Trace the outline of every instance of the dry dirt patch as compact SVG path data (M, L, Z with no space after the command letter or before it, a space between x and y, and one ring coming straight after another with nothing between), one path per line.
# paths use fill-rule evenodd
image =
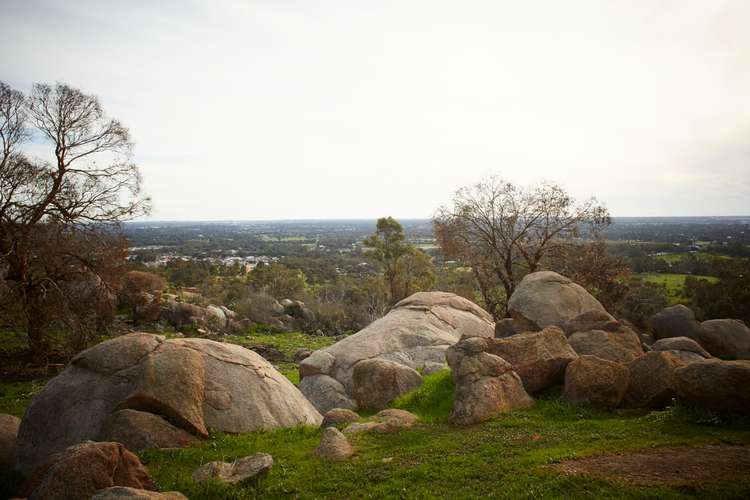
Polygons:
M634 484L647 485L656 485L670 483L693 483L750 476L750 446L715 445L683 448L657 448L622 454L593 456L581 459L566 461L552 467L565 474L587 474Z

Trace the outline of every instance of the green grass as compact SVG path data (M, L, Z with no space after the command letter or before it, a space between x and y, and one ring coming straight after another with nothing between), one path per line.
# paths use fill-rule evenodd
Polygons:
M15 416L22 417L33 396L43 388L47 380L35 380L24 382L5 382L0 385L0 413L10 414Z
M678 498L696 495L702 498L742 498L750 495L750 484L739 480L682 487L639 487L583 476L563 476L548 466L570 458L650 447L717 443L750 444L750 429L745 421L734 425L698 424L693 413L674 409L658 412L622 415L580 409L563 402L555 393L539 398L534 408L464 429L445 423L423 423L412 429L392 434L359 435L351 438L359 453L349 461L333 463L314 458L313 451L321 436L321 429L299 428L232 436L221 434L199 446L183 450L145 452L142 456L161 490L180 490L191 499L314 498L476 498L482 497L544 498ZM260 451L272 454L276 463L269 475L256 484L236 487L213 484L198 487L189 476L202 463L215 460L231 460ZM399 405L422 411L423 421L437 414L426 402L440 400L437 395L445 392L445 377L435 377L430 385L436 394L423 390L421 395L401 398Z
M349 437L358 452L354 459L331 463L312 456L323 431L309 427L231 435L219 433L193 447L179 450L152 450L140 454L161 491L178 490L191 499L342 498L593 498L750 498L750 484L747 477L734 480L655 487L636 486L589 476L566 476L549 466L571 458L649 448L711 444L750 445L750 418L731 417L676 406L663 411L604 412L576 407L561 399L559 388L538 396L534 408L515 412L478 425L460 428L449 423L453 397L451 373L447 369L424 377L424 385L396 400L391 406L413 411L421 420L414 428L390 434L365 434ZM198 485L191 480L192 472L203 463L216 460L230 461L259 451L273 454L275 464L268 476L252 484L229 486L217 484ZM250 343L265 343L292 355L298 347L320 348L333 340L296 333L239 338ZM0 411L20 415L32 395L41 388L42 382L0 384ZM18 478L0 474L0 498L18 484ZM279 368L294 381L296 364L278 363Z
M710 276L664 273L639 273L638 276L647 281L666 286L668 297L672 304L685 300L684 291L685 280L689 276L707 281L713 283L717 282L718 278Z
M693 257L699 260L707 260L713 258L727 259L731 259L732 257L725 255L713 253L705 252L696 252L692 253L669 253L655 257L662 260L670 264L674 264L689 257Z
M253 334L245 336L232 335L224 338L225 341L245 346L262 344L268 346L273 347L284 353L286 357L290 359L298 349L303 348L314 350L320 349L332 345L335 341L334 337L324 336L316 336L298 332L290 333L264 334Z
M446 369L423 377L423 384L415 390L402 396L392 403L391 407L407 410L418 415L423 422L436 423L447 423L452 410L454 387L450 370Z

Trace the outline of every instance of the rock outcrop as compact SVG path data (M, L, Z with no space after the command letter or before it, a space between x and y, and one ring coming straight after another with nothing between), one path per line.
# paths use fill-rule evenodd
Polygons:
M711 410L732 412L746 415L750 415L750 360L725 361L716 359L711 359L688 364L675 370L677 381L677 396L680 401L689 405Z
M572 334L568 340L573 349L580 355L590 355L599 357L599 358L620 363L628 363L644 354L640 339L632 330L626 329L619 331L611 331L597 330L577 332Z
M419 387L422 383L422 376L411 367L392 361L374 358L360 361L354 367L352 381L352 392L358 407L371 410L381 410L400 395Z
M14 469L14 450L21 419L12 415L0 414L0 472Z
M158 492L120 486L114 486L99 491L89 500L188 500L182 493L174 491L166 492Z
M339 408L335 408L325 413L321 427L324 428L333 427L358 421L360 419L359 415L350 409Z
M115 412L108 416L103 425L100 440L123 443L129 451L138 452L153 448L186 447L196 443L199 439L183 429L174 426L158 415L151 413L128 409L124 409Z
M238 459L232 462L215 461L204 464L193 473L192 477L195 482L200 484L211 480L226 484L235 485L239 484L262 477L270 471L274 462L272 456L266 453L255 453L255 454Z
M171 339L144 333L135 333L106 341L80 353L62 373L51 380L33 400L22 421L16 448L17 463L22 471L29 472L52 454L81 441L103 439L107 436L121 437L135 446L180 446L187 442L186 434L205 437L208 429L234 433L301 425L319 425L322 417L293 384L256 353L238 346L201 339ZM124 409L154 415L149 418L139 413L122 413ZM140 432L136 422L147 422Z
M513 370L520 376L527 392L532 394L550 387L563 384L566 365L578 357L560 328L552 326L538 332L529 332L517 334L490 342L488 352L502 358L513 366Z
M334 378L324 374L314 374L310 376L304 376L299 385L299 389L320 412L325 413L330 409L337 408L353 409L357 407L354 399L350 397L344 385Z
M750 359L750 329L741 320L727 319L715 319L702 322L700 326L699 342L714 356L725 359L734 360Z
M460 425L467 425L481 422L511 410L527 408L533 405L533 401L524 388L522 380L513 369L512 365L500 357L487 352L493 339L474 337L465 339L448 349L446 357L451 368L455 387L452 421Z
M410 428L414 426L418 420L417 416L405 410L397 409L385 409L374 415L369 421L361 422L354 422L347 426L343 431L344 434L355 434L368 432L375 433L391 433Z
M630 362L628 366L629 372L629 381L627 390L622 405L633 408L645 408L660 409L670 405L677 394L677 378L674 370L685 364L680 359L669 352L659 351L652 351Z
M355 450L349 442L344 434L334 427L328 427L325 430L321 440L314 453L317 457L329 460L344 460L354 455Z
M605 311L597 309L586 311L575 317L567 321L562 325L562 329L568 337L577 332L582 332L594 330L617 331L623 328L622 323L614 319L610 314Z
M661 339L653 343L650 348L654 351L668 352L675 356L685 363L689 363L710 358L711 356L699 343L694 340L687 337L671 337Z
M59 453L53 454L45 464L39 466L31 475L23 488L23 494L29 494L29 499L60 500L78 500L88 499L98 491L114 486L122 486L146 490L155 490L155 486L146 469L141 463L137 456L130 452L120 443L87 441L67 448Z
M675 337L687 337L699 342L701 330L700 325L695 319L695 313L690 309L683 305L679 304L664 309L649 319L649 325L655 338L659 339Z
M495 327L495 338L504 338L512 336L520 333L524 333L524 326L516 320L512 318L505 318L496 322Z
M330 347L315 352L300 363L300 389L321 413L336 407L355 408L355 388L354 373L356 364L374 359L389 361L416 370L423 369L431 363L443 364L445 360L445 350L464 336L494 337L494 324L490 315L472 302L453 294L441 292L419 292L397 303L389 313L355 334L345 338ZM379 387L383 391L390 390L395 396L399 392L397 388Z
M582 287L569 279L557 273L550 271L540 271L526 275L515 290L508 303L508 308L511 315L526 330L537 331L549 326L562 326L573 318L590 311L596 311L609 315L601 303L597 300Z
M691 352L697 354L703 358L710 358L711 356L699 343L692 339L687 337L672 337L661 339L655 342L651 346L652 351L682 351Z
M629 381L629 371L627 367L619 363L584 354L567 365L563 397L574 404L605 409L614 409L621 403L627 389Z

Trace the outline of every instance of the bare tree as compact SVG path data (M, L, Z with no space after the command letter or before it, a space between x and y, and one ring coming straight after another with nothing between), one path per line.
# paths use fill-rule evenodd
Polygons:
M608 211L593 198L578 204L560 185L545 183L530 187L519 187L499 177L491 176L474 185L459 189L454 196L452 208L442 207L433 219L435 234L442 251L449 257L471 267L479 286L486 308L497 318L505 316L507 301L524 275L542 269L545 259L555 252L558 242L578 237L585 229L594 235L611 223Z
M72 299L77 289L73 282L86 283L87 290L109 288L114 276L108 271L116 267L103 256L122 255L118 224L148 211L150 200L140 196L140 178L137 167L132 161L132 145L128 130L117 121L106 116L97 98L63 84L35 84L28 97L0 82L0 139L2 143L0 194L0 254L3 260L6 299L14 300L21 312L32 350L42 351L46 325L55 317L59 319L74 309ZM32 130L52 147L51 161L31 160L20 149Z

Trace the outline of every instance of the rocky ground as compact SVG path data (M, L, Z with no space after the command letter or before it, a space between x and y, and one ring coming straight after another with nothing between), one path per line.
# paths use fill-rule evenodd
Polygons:
M43 498L163 498L313 498L612 497L625 498L658 497L747 498L750 494L750 397L749 328L730 319L699 323L685 307L668 308L652 318L647 332L613 317L581 287L554 273L544 272L526 277L509 304L512 317L495 324L485 312L467 300L443 292L418 293L397 304L389 314L359 332L334 343L294 333L280 333L263 342L247 337L224 336L219 341L138 333L114 338L80 353L29 401L28 394L11 387L18 398L0 410L24 416L0 418L0 493ZM116 488L136 488L149 494Z

